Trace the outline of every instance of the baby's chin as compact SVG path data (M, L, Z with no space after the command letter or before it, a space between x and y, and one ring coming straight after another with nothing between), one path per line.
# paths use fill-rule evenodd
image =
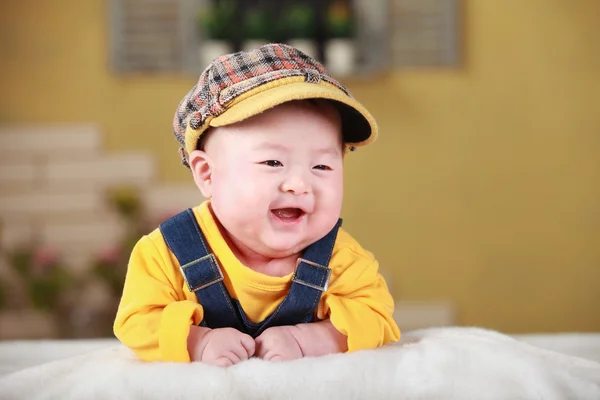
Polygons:
M280 241L270 241L266 240L261 242L257 247L256 245L256 251L266 257L273 258L284 258L299 254L308 246L309 246L311 242L307 240L303 241L295 241L291 242L287 241L284 242Z
M310 229L308 229L301 233L267 232L263 235L258 235L257 238L260 245L256 247L261 249L262 254L271 258L281 258L288 257L292 255L298 255L304 251L307 247L316 242L327 234L329 232L316 232Z

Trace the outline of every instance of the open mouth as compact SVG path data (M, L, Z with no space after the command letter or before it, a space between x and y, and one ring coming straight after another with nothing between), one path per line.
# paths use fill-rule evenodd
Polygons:
M274 209L270 212L278 219L285 222L293 222L297 221L305 215L304 211L298 208L283 208L279 209Z

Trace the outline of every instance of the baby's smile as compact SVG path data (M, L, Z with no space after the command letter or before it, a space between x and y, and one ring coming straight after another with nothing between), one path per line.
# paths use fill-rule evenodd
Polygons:
M298 208L279 208L277 209L272 209L271 212L274 217L278 220L285 223L295 223L299 222L306 213L302 209Z

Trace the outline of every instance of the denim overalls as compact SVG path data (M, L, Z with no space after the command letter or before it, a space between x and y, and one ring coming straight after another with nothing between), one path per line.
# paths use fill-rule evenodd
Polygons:
M204 310L204 318L200 325L211 328L231 327L255 337L259 336L265 329L275 326L292 325L314 321L316 309L322 294L327 289L331 272L329 265L338 230L342 223L341 218L329 234L320 240L306 248L297 263L289 292L282 302L270 316L260 323L253 323L248 320L239 302L231 298L223 282L223 274L214 255L208 251L208 247L191 209L189 209L160 224L160 230L167 245L180 263L182 273L190 291L195 293Z

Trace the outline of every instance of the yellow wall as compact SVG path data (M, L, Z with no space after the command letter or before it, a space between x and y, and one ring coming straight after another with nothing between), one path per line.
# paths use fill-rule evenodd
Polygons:
M397 297L410 300L451 299L458 305L460 323L510 331L600 330L600 91L599 2L595 0L471 0L465 2L465 63L461 69L400 71L369 81L349 81L349 86L379 120L382 134L376 145L351 155L347 162L346 227L378 255ZM105 146L110 150L141 148L155 151L161 163L161 179L175 181L189 179L184 169L179 165L170 125L176 104L193 83L193 79L173 76L116 77L108 73L105 2L101 0L58 0L3 3L0 14L0 89L0 122L98 122L107 134Z

